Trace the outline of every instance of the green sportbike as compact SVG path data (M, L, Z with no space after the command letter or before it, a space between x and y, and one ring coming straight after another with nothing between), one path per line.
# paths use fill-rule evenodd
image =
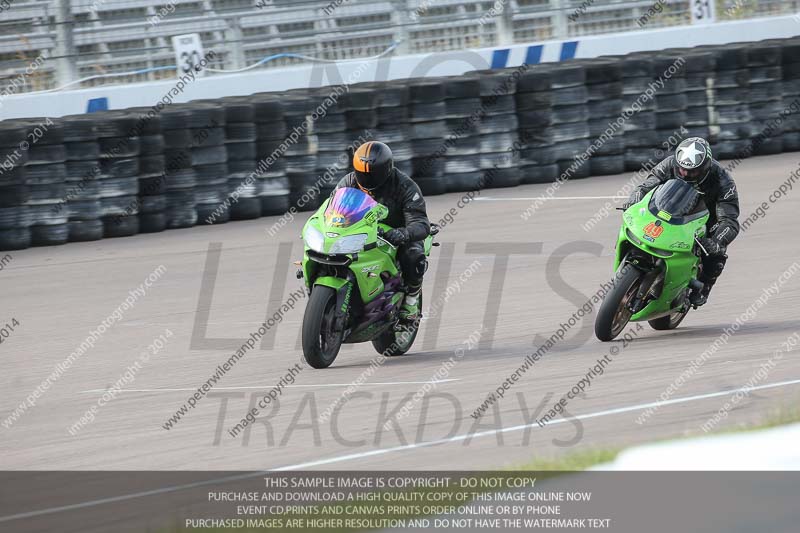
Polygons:
M299 277L303 277L310 294L303 320L302 331L302 344L304 356L309 365L319 369L328 367L334 362L343 343L360 343L370 341L378 352L387 356L403 355L411 348L418 332L420 316L411 321L400 320L399 312L406 293L396 255L397 249L381 237L392 228L380 222L389 215L388 208L360 190L352 188L340 188L332 195L305 224L303 231L305 250ZM429 255L437 229L435 225L424 242L425 254Z
M595 336L602 341L610 341L617 337L630 321L647 321L655 330L670 330L678 327L690 310L689 296L693 290L700 291L704 285L697 279L702 268L701 255L705 251L699 241L705 234L709 213L701 194L684 180L672 179L652 190L639 202L625 210L616 248L614 279L598 311L595 322Z

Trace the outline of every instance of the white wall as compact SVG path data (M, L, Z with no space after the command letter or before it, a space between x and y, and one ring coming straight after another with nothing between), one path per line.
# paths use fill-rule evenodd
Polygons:
M800 35L800 24L793 16L784 16L713 24L705 27L690 26L583 37L570 41L555 41L476 50L384 58L367 62L355 61L323 65L319 64L277 69L262 69L247 73L223 75L209 75L187 84L183 92L174 98L174 102L185 102L196 99L249 94L303 87L326 85L330 83L384 80L430 75L456 75L471 70L490 67L498 51L509 50L507 61L502 66L517 66L523 63L530 47L542 46L541 62L558 61L571 42L576 44L575 57L582 58L639 51L743 41L756 41L769 38L784 38ZM31 93L9 96L0 101L0 119L40 116L55 117L86 112L89 100L107 97L109 109L154 105L175 87L175 80L110 86L88 89L43 93Z

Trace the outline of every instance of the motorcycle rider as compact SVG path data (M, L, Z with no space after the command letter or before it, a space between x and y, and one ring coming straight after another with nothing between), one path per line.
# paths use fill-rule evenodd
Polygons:
M374 141L370 141L361 145L354 153L352 160L354 170L342 178L336 188L357 188L368 194L389 209L389 215L383 222L393 228L382 237L398 249L397 257L400 263L404 282L407 289L406 296L400 311L400 317L405 320L412 320L420 316L419 299L424 275L427 265L423 241L430 233L431 229L427 214L425 201L417 184L407 175L395 167L391 150L385 143Z
M701 194L710 214L707 229L706 237L698 240L707 253L702 260L703 268L698 280L704 284L703 290L691 292L690 301L694 306L700 306L706 303L711 289L724 269L727 258L727 247L737 236L740 229L738 218L740 212L738 195L736 185L728 172L714 159L708 142L699 136L683 140L677 147L674 155L668 157L652 169L647 179L633 192L628 201L623 205L625 209L638 202L651 190L670 179L682 179L689 183Z

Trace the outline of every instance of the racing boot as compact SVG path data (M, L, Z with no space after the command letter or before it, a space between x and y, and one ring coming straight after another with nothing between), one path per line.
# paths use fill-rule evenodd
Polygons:
M399 313L401 320L408 321L413 321L419 318L420 312L419 303L420 305L421 286L419 287L409 287L409 289L405 296L404 300Z
M693 307L697 308L707 303L709 294L716 280L711 280L707 281L704 281L704 287L698 291L692 291L689 297L689 301Z

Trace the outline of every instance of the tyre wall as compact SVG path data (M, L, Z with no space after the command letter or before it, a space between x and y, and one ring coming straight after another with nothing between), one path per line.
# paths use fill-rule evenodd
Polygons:
M414 177L426 195L574 179L648 169L659 162L686 136L703 136L710 140L716 159L735 159L800 150L800 38L626 54L470 72L459 76L396 80L222 98L148 108L136 108L54 118L15 119L0 122L0 251L132 235L316 209L350 166L350 154L359 143L373 138L391 145L398 168Z

